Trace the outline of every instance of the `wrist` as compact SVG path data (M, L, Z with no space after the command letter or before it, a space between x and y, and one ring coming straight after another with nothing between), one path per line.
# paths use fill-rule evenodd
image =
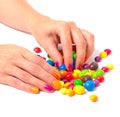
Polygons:
M33 33L35 30L36 26L39 26L37 25L43 22L46 22L44 21L51 19L49 17L36 12L32 14L29 16L28 26L28 30L30 34L34 34Z

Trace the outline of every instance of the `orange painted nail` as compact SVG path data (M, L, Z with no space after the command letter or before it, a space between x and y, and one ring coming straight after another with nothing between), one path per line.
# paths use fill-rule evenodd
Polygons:
M85 63L88 59L87 55L84 60Z
M60 81L54 80L52 83L54 89L59 90L61 88L61 84Z
M57 80L60 80L61 76L60 72L58 71L59 72L54 72L53 75Z
M37 94L41 91L36 87L32 86L30 87L30 91L31 91L36 94Z

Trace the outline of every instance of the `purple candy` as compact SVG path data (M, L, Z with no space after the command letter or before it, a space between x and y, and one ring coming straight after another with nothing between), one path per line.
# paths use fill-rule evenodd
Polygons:
M99 62L103 59L99 56L96 56L95 59L96 62Z
M97 80L92 81L94 82L95 86L96 87L100 85L100 82Z
M83 69L89 69L89 64L85 63L84 65L83 63Z

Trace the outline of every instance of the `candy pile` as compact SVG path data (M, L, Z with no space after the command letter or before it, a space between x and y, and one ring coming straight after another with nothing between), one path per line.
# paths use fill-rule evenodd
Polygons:
M98 62L99 62L104 58L105 58L112 53L110 49L106 49L102 52L100 52L98 56L95 57L93 62L89 63L91 64L86 63L87 57L85 59L84 64L80 66L80 67L76 69L75 67L76 53L76 48L73 48L72 55L73 59L73 63L72 68L74 69L67 70L65 64L63 64L60 66L57 65L53 60L53 59L48 56L49 57L47 61L47 62L58 70L58 72L54 74L54 77L58 80L60 81L61 86L59 90L61 94L70 96L74 96L76 94L80 95L84 94L88 91L94 91L100 84L100 83L104 82L105 78L104 77L105 73L106 73L113 69L114 67L114 65L112 64L108 64L105 66L101 68L99 68ZM98 97L95 95L91 95L90 98L90 100L94 102L98 100ZM59 50L62 55L63 57L63 53L62 50ZM39 48L38 50L40 51Z

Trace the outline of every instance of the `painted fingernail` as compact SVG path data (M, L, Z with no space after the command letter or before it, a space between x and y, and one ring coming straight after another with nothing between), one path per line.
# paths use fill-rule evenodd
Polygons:
M37 94L41 91L36 87L32 86L30 87L30 91L31 91L36 94Z
M53 80L52 84L54 89L59 90L61 88L61 84L60 81L54 80Z
M84 61L85 63L88 59L87 55L84 59Z
M51 92L52 90L53 92L53 87L49 85L46 84L44 87L46 90Z
M72 71L72 64L69 64L68 67L68 71Z
M55 62L56 67L59 68L59 62Z
M82 64L79 64L77 68L77 69L82 70Z
M60 80L61 76L60 72L58 71L59 72L54 72L52 75L58 80Z

